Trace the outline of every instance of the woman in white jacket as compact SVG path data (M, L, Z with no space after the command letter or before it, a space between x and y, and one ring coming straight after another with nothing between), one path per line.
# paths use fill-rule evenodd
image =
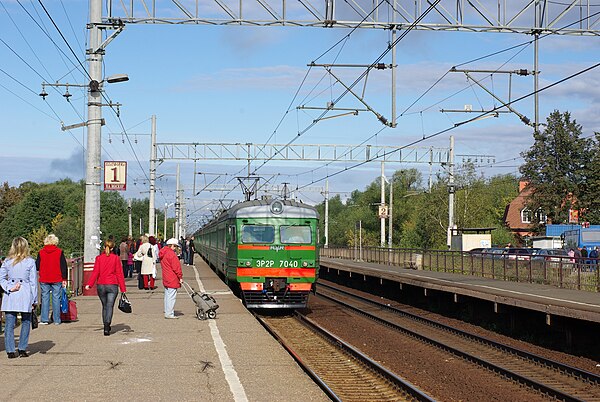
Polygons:
M144 289L148 290L152 289L156 289L154 276L156 271L155 264L154 248L150 241L151 240L155 241L153 236L148 237L143 235L141 239L142 243L139 248L134 257L139 261L140 259L142 262L141 269L141 273L143 280Z

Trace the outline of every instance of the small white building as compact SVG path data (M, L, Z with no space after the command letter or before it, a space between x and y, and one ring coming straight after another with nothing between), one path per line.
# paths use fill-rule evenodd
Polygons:
M563 248L563 239L559 236L536 236L530 238L532 247L534 248L551 249L558 249Z
M460 229L452 229L451 246L451 250L462 251L469 251L476 248L488 248L492 246L491 235L491 231L496 228L464 228Z

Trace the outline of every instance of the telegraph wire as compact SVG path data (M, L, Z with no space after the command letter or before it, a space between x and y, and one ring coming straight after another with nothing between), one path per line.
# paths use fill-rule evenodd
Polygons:
M561 79L544 87L498 106L491 110L481 113L474 117L464 121L456 123L452 126L433 133L420 139L411 142L395 150L390 151L375 157L372 159L379 159L392 154L407 147L412 146L429 139L451 131L466 124L473 122L502 108L521 101L534 95L554 87L560 84L599 67L600 63L595 64ZM300 189L350 170L361 166L371 161L363 161L334 173L313 181L300 187Z

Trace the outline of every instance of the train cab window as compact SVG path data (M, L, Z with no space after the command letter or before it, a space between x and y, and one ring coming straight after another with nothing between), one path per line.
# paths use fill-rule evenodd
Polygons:
M231 243L235 243L237 241L236 236L236 226L232 225L231 224L228 228L230 241Z
M312 243L311 228L310 226L280 226L280 239L282 244L308 244Z
M273 243L274 239L274 227L269 225L243 225L241 237L242 243Z

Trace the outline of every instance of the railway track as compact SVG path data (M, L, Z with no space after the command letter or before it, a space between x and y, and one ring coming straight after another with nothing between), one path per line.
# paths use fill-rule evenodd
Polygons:
M434 401L411 384L395 375L299 313L295 313L292 317L268 317L255 315L261 323L281 343L312 378L316 381L332 400L345 401Z
M600 376L517 349L401 310L323 283L319 283L317 295L339 304L392 329L452 353L468 361L473 362L503 376L558 400L571 401L600 401Z

